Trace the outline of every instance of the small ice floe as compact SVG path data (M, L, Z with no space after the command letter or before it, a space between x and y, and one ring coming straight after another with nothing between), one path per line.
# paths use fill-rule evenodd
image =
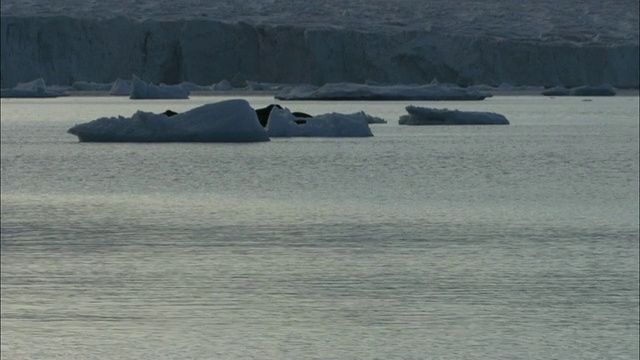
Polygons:
M616 91L610 84L604 84L599 86L582 86L568 89L564 87L560 86L549 89L542 92L542 95L549 96L612 96L616 95Z
M0 97L5 98L48 98L62 96L66 95L61 91L59 91L48 88L43 78L24 83L18 83L14 88L2 89L0 91Z
M246 100L236 99L204 105L182 113L176 113L170 110L160 114L138 111L130 117L105 117L86 123L77 125L69 129L69 133L77 136L81 142L251 142L270 141L266 130L260 125L256 113Z
M159 86L152 84L148 84L136 76L134 74L131 88L130 99L188 99L190 93L178 85L166 85L162 84Z
M399 120L399 125L508 125L509 121L504 116L500 114L488 112L472 112L455 110L427 108L423 107L407 106L406 109L409 115L402 115Z
M368 115L363 112L348 114L331 113L318 115L311 117L297 117L288 110L288 109L274 106L271 110L267 123L267 132L270 137L368 137L373 136L367 120Z
M474 88L465 88L445 86L439 84L419 85L392 85L386 86L376 85L345 83L330 83L319 87L308 85L292 86L283 88L280 92L275 95L275 99L288 100L481 100L492 96L490 93L482 92Z

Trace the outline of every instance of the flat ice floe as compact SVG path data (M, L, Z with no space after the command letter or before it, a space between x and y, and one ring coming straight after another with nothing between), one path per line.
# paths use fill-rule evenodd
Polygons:
M399 120L399 125L508 125L509 121L503 115L489 112L471 112L455 110L441 109L436 109L423 107L407 106L406 109L409 115L402 115Z
M287 87L283 89L275 95L275 99L286 100L481 100L492 96L490 93L482 92L474 88L449 87L437 84L421 85L390 85L386 86L348 83L330 83L319 87L311 85L303 85Z
M373 136L367 120L368 115L363 112L351 114L343 114L335 113L323 114L307 118L296 117L286 108L282 109L274 106L270 113L267 124L267 131L270 137L368 137Z
M137 111L132 117L105 117L86 123L77 125L69 129L69 133L77 136L81 142L251 142L270 141L266 131L260 124L254 110L245 100L235 99L201 106L185 112L173 115L159 114L141 111Z
M568 89L564 87L560 86L549 89L542 92L542 95L549 96L612 96L616 95L616 91L612 86L607 84L605 84L598 86L582 86Z

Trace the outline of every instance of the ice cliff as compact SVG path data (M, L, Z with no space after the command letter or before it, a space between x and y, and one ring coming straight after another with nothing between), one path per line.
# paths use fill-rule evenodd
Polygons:
M112 82L118 78L130 79L134 73L146 82L172 84L188 81L200 84L211 84L226 79L234 83L252 80L265 82L322 84L336 82L399 84L425 84L434 80L461 85L481 84L498 85L502 84L570 87L608 83L620 88L637 88L639 84L638 0L610 2L570 0L564 1L535 0L526 2L478 1L464 0L456 3L412 0L385 1L381 0L344 2L335 0L316 2L285 0L260 1L256 0L203 2L196 0L173 2L116 0L107 2L88 0L2 0L1 45L1 86L5 88L41 77L49 84L71 84L77 81Z

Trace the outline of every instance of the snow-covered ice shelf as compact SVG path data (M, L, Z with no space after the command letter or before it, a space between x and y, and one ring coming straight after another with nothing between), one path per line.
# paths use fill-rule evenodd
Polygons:
M4 89L41 76L49 84L69 85L77 81L105 83L136 74L147 83L175 85L184 82L211 84L227 79L233 87L248 80L260 83L305 84L319 85L339 82L393 84L428 84L435 78L442 82L463 86L484 84L494 86L506 83L516 86L572 87L607 83L617 88L638 88L639 68L638 1L565 0L487 1L463 0L454 2L427 0L316 1L282 0L222 0L218 1L96 0L3 0L1 30L1 85Z

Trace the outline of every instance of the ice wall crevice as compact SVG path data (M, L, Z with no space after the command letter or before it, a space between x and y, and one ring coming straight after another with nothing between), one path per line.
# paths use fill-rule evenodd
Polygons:
M134 73L147 82L172 84L187 81L207 85L223 80L244 79L268 82L321 84L329 82L429 83L436 77L440 82L499 85L504 82L514 85L570 86L609 84L623 88L638 88L638 42L632 39L626 44L617 43L562 41L545 42L538 39L519 40L448 34L416 29L378 32L338 28L329 26L310 28L292 25L255 25L244 22L231 23L205 19L156 21L152 20L136 21L120 17L101 19L84 19L61 16L41 17L21 17L3 16L1 26L2 88L41 77L49 84L70 84L76 81L110 82L118 78L130 78Z

